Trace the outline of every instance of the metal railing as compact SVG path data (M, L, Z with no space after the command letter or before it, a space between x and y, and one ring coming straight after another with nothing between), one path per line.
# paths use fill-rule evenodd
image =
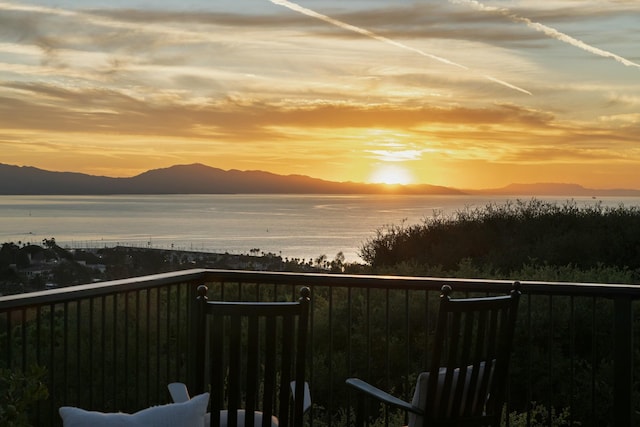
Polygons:
M198 269L45 291L0 298L0 366L25 371L34 363L45 368L50 398L33 409L35 426L60 426L57 408L68 404L94 410L131 412L170 400L165 386L172 381L192 382L194 374L189 321L197 284L208 284L211 299L244 300L294 299L300 286L312 287L310 378L314 405L310 419L313 425L342 426L350 424L349 395L343 381L349 376L359 376L410 401L417 374L428 366L429 345L437 311L437 298L442 284L449 283L459 295L472 293L489 294L508 292L512 282L488 280L259 272ZM640 296L640 287L624 285L522 282L523 297L520 307L505 424L510 425L536 425L629 426L637 424L640 380L632 364L640 356L637 300ZM393 421L394 414L383 415Z

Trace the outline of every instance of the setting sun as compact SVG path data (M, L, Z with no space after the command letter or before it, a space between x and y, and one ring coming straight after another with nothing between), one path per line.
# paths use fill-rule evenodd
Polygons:
M371 176L370 181L374 183L395 184L403 184L401 185L411 184L413 180L409 171L404 167L396 165L384 165L377 169Z

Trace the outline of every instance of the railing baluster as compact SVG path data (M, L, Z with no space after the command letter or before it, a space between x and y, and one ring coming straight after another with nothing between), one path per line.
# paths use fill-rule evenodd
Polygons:
M533 338L532 319L532 296L528 294L526 299L527 303L527 319L526 323L527 337L527 350L526 354L527 360L527 366L526 370L527 384L532 384L533 377L532 368L533 363L532 360ZM527 397L526 401L527 409L527 414L526 421L527 427L531 426L532 419L533 399L531 387L527 388Z
M68 343L69 327L68 323L69 307L69 302L65 301L64 303L63 322L63 361L69 361L69 347ZM68 363L63 363L63 385L62 390L54 390L57 394L61 395L63 402L68 402L69 378Z
M118 384L118 379L117 374L119 371L118 366L120 362L120 358L118 352L118 323L119 318L118 313L118 300L119 294L117 294L112 296L112 318L113 326L112 330L113 336L112 340L113 344L112 359L112 376L111 374L112 382L112 409L119 407L117 390L119 389Z
M134 359L135 367L135 388L137 391L135 396L136 406L139 407L141 406L142 398L140 395L141 386L141 380L140 357L141 352L140 349L140 306L140 290L136 290L133 294L135 298L135 311L134 315L135 321L135 361Z
M21 322L22 344L21 366L18 368L23 371L27 368L27 350L28 346L27 337L27 309L23 309L21 312L22 318Z
M145 309L145 325L147 330L146 337L146 353L145 358L147 362L145 371L146 379L146 392L145 394L146 398L145 402L145 406L149 406L151 403L151 335L149 331L151 327L151 309L150 311L151 303L151 289L146 289L145 294L146 298ZM154 401L158 401L159 396L155 396Z
M334 336L333 317L334 309L333 292L333 288L328 288L329 294L328 296L329 304L328 308L329 312L328 317L329 327L329 355L333 355L334 345ZM328 358L329 368L329 384L334 384L334 368L333 370L334 361L332 358ZM329 407L333 407L333 393L329 397ZM332 421L333 420L329 419L329 427L331 427Z
M352 308L353 306L353 291L350 286L347 290L347 351L346 349L347 357L347 368L349 373L352 373L354 371L353 364L353 346L352 339L353 312ZM348 426L352 425L351 411L347 409L346 414L346 420ZM353 405L351 398L351 394L348 394L347 399L348 404L347 408L351 408ZM312 298L312 303L314 301Z
M570 363L570 407L573 408L575 407L575 402L574 398L575 394L575 376L576 372L575 361L576 354L575 349L575 315L574 298L573 295L570 299L570 318L569 322L570 338L570 354L571 358ZM569 415L569 420L571 425L573 425L574 414L573 411Z
M390 342L391 338L390 321L390 311L389 292L388 288L384 290L385 294L385 359L386 381L386 387L388 391L391 382L391 378L390 367L391 364L390 359ZM389 427L389 408L385 408L385 425Z
M100 313L100 317L101 343L100 342L101 349L100 351L101 355L101 369L100 373L101 383L101 400L103 408L106 402L107 397L106 380L106 354L107 350L106 343L106 296L102 296L100 299L101 306Z
M405 318L405 329L404 334L406 338L405 341L405 351L406 355L405 364L406 367L405 372L405 382L403 390L408 396L407 392L411 387L409 379L411 375L413 367L411 365L411 360L413 353L411 350L411 344L412 334L410 333L411 317L410 318L411 308L409 294L409 290L404 290ZM407 421L405 418L405 422Z
M155 374L156 390L160 388L161 357L161 314L162 287L155 288L156 302L156 364L156 370Z
M88 342L89 349L88 353L88 369L89 385L88 389L89 407L94 408L94 371L93 366L94 348L94 336L93 332L94 328L94 298L89 298L89 313L88 311L89 329L90 333L86 334Z
M166 286L166 307L167 305L166 313L165 332L166 334L165 339L166 347L164 352L165 360L165 381L166 383L171 376L170 372L171 360L171 317L172 310L171 297L171 285Z
M75 320L76 324L76 352L75 356L76 370L76 380L74 384L75 394L75 398L78 405L86 406L86 402L82 402L82 395L80 392L80 386L79 382L82 377L81 366L82 349L81 345L82 337L82 332L81 328L82 324L81 310L82 300L78 300L76 303L76 316Z
M614 414L614 425L619 426L632 426L634 411L632 402L633 390L633 356L634 352L633 345L633 316L631 298L620 296L614 299L614 384L613 384L614 402L613 410Z
M596 396L596 369L598 357L597 354L597 326L596 303L596 299L594 296L592 299L592 331L591 362L591 396L592 400L591 405L591 418L592 420L596 419L596 411L595 413L597 399Z
M554 409L552 405L553 399L553 381L554 377L553 362L553 337L554 333L553 312L553 295L548 295L548 313L549 323L548 346L548 357L547 364L548 362L547 374L549 382L549 391L550 397L547 401L547 409L548 413L547 422L547 427L552 427Z
M130 292L124 292L124 317L122 330L124 339L124 351L123 355L124 361L124 368L123 372L124 376L124 399L123 404L128 406L129 402L131 401L130 396L130 365L129 334L129 327L130 323L129 312L130 314L129 302Z
M181 352L184 347L182 345L182 338L187 332L180 327L186 324L186 319L183 317L184 305L187 299L183 298L185 287L176 286L176 321L174 324L175 333L174 362L174 374L172 378L170 378L171 381L176 378L180 378L181 362Z
M56 313L55 304L49 304L49 355L47 366L52 367L48 369L48 384L56 384L56 379L55 364L56 337L55 332L56 321L55 317ZM48 402L49 425L52 425L52 417L55 412L54 403L54 399L50 398Z

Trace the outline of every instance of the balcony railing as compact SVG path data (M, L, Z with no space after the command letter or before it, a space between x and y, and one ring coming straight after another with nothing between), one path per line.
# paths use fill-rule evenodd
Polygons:
M247 300L294 299L300 286L312 287L310 378L314 405L310 419L312 425L343 426L350 424L350 397L343 380L357 375L410 401L416 374L428 366L429 346L435 319L439 289L447 281L459 295L472 293L491 294L509 291L511 282L487 280L254 272L219 270L191 270L5 297L0 297L0 366L22 371L35 364L46 368L46 382L51 397L33 409L35 426L59 426L58 406L71 405L94 410L131 412L170 400L165 386L172 381L192 382L194 374L189 322L197 285L205 283L210 288L210 299L240 299ZM640 296L640 287L624 285L522 282L523 293L515 341L506 425L538 425L637 426L640 381L632 363L640 356L637 300Z

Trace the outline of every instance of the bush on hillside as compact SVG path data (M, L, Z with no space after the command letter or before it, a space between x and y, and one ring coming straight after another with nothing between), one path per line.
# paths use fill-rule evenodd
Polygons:
M640 207L604 207L599 203L581 207L572 201L558 204L534 199L527 201L508 202L502 205L489 204L484 207L458 211L451 216L437 215L427 218L420 224L408 226L391 226L378 230L375 237L365 242L360 253L362 259L377 270L405 264L444 271L455 271L466 262L479 269L502 275L525 269L533 264L556 267L572 266L579 270L607 267L636 270L640 269Z

